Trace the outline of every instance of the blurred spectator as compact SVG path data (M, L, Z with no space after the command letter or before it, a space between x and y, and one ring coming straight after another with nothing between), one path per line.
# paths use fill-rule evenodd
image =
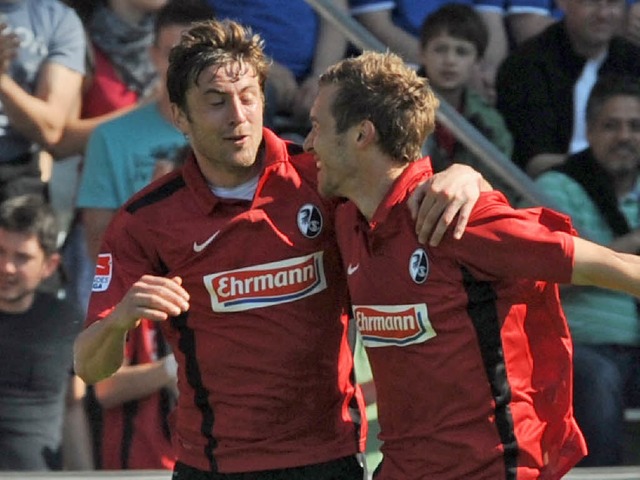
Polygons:
M321 17L303 0L206 0L214 8L218 18L230 18L250 27L265 40L265 51L273 60L266 86L266 101L265 124L278 132L290 129L306 135L309 111L317 92L319 76L328 66L344 57L347 47L347 40L339 31ZM347 0L333 0L334 4L346 12L348 8ZM283 125L278 122L288 117L289 121Z
M584 122L584 110L589 93L598 76L604 73L626 73L640 77L640 48L617 35L622 27L626 7L625 0L559 0L558 5L564 10L564 18L548 27L544 32L524 44L509 56L500 67L497 78L497 106L514 138L514 161L533 176L564 161L567 154L582 150L587 146Z
M500 114L480 95L470 88L471 78L486 49L489 35L486 26L478 13L469 5L452 3L444 5L428 16L422 26L420 41L421 45L421 64L432 88L450 105L459 112L491 142L509 158L512 151L512 138ZM452 132L437 121L435 132L427 138L425 145L425 154L430 156L435 171L441 171L454 163L464 163L481 172L494 188L503 191L513 202L516 198L515 192L490 170L485 168L481 160L456 139Z
M166 4L168 0L66 0L79 14L85 26L86 33L89 39L88 62L88 72L83 85L83 93L79 117L70 119L66 125L64 138L55 151L58 157L84 153L89 136L95 127L106 120L122 114L142 99L152 95L157 85L157 73L149 55L149 49L153 41L153 26L156 12Z
M504 7L507 30L512 47L519 45L542 32L546 28L557 20L555 14L555 3L551 0L506 0Z
M628 8L625 29L625 34L626 38L636 45L640 46L640 3L636 0L628 6Z
M517 45L540 33L553 22L562 18L564 13L554 0L507 0L505 5L507 26L512 42ZM626 38L640 46L640 2L636 0L626 0L627 8L626 20L623 31Z
M40 283L55 272L59 264L60 256L57 251L57 228L53 212L41 197L34 195L14 196L0 204L0 462L0 470L60 470L62 466L62 429L65 406L65 391L76 386L75 381L70 384L73 353L73 342L82 325L82 314L74 305L55 296L38 290ZM82 435L81 425L68 431L71 436ZM74 441L76 453L83 449Z
M76 11L83 22L88 40L87 62L88 72L83 83L82 101L76 104L74 114L68 119L62 139L53 151L56 158L49 183L49 197L58 217L62 232L66 237L62 252L62 260L67 277L67 296L86 311L94 268L94 259L89 257L84 233L75 204L81 166L89 136L99 124L123 114L153 94L157 76L148 52L153 40L153 22L155 12L165 4L167 0L66 0ZM87 408L95 431L100 423L100 410L95 400L93 387L88 387ZM99 466L99 444L94 446L94 456Z
M0 200L23 193L45 194L39 164L40 150L54 148L61 138L66 120L80 97L82 79L84 74L85 38L80 20L74 11L57 0L0 0Z
M96 257L104 230L114 213L130 196L151 181L156 162L161 159L170 159L188 142L172 123L170 102L165 84L169 53L172 47L179 39L182 30L195 19L211 18L214 12L208 7L195 2L171 2L160 11L156 20L156 37L151 49L151 56L160 78L156 100L141 106L119 118L105 123L96 128L90 139L86 152L77 203L82 210L82 217L87 233L87 239L91 259ZM136 141L130 141L131 132L136 132Z
M166 87L166 74L170 50L179 40L182 32L193 22L213 18L213 11L204 4L177 1L167 3L157 14L151 56L160 78L157 99L122 116L98 126L90 137L78 194L78 203L86 229L91 258L98 258L96 276L112 266L107 259L97 256L103 232L116 210L134 193L149 182L153 174L157 160L173 157L187 141L171 121L171 107ZM115 375L95 384L96 397L104 409L102 428L101 466L105 469L171 469L175 461L169 435L168 415L176 395L176 363L155 322L143 320L130 334L127 342L125 363Z
M190 154L191 150L190 146L187 144L178 149L172 157L164 158L158 158L153 171L151 180L155 180L168 173L184 165Z
M640 81L638 77L614 77L604 76L594 86L586 111L587 133L589 148L568 157L565 164L539 176L536 182L560 210L571 216L573 224L581 236L621 252L640 253ZM619 465L622 461L624 432L623 411L625 406L640 406L640 320L637 301L634 297L609 290L585 287L570 287L562 290L562 304L569 323L574 343L574 397L575 415L587 441L589 453L580 466Z
M153 24L156 13L168 0L66 0L69 4L76 9L84 23L89 42L88 57L88 72L83 85L82 102L76 105L76 112L67 122L62 139L53 151L57 158L53 168L52 178L49 184L49 195L67 236L63 251L63 263L68 275L68 296L86 310L93 271L94 259L88 257L84 235L75 206L76 194L82 159L90 134L98 125L118 116L135 107L139 102L148 100L154 93L157 83L157 74L149 53L153 38Z
M421 27L425 18L440 7L451 2L447 0L401 0L393 1L371 0L350 0L352 15L394 52L399 54L407 61L417 65L421 63L419 38ZM462 3L473 6L482 17L490 33L486 50L482 62L478 62L476 71L472 78L476 89L491 102L495 100L494 83L495 71L508 52L508 41L504 21L502 0L458 0L453 3Z

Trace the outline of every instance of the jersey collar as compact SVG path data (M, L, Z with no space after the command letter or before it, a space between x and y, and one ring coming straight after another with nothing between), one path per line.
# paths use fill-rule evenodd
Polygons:
M207 181L199 167L192 151L185 163L183 169L183 174L187 187L191 190L195 202L205 214L210 214L223 199L221 199L212 193ZM279 138L276 134L265 128L263 131L263 140L260 148L264 149L263 164L257 194L264 180L265 170L287 158L287 149L286 142Z
M433 175L430 157L425 157L417 161L411 163L394 182L378 207L370 223L372 227L385 222L392 208L397 205L404 202L411 192L422 182Z

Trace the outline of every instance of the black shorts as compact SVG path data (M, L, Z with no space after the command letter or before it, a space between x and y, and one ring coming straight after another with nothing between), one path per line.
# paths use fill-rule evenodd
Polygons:
M299 467L265 471L227 474L215 473L199 470L179 462L175 464L172 480L363 480L363 469L355 456L351 456L327 462Z

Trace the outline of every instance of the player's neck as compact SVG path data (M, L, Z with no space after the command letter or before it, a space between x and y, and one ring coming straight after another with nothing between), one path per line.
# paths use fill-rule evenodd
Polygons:
M383 168L379 168L373 169L361 178L357 191L349 197L356 205L360 211L368 221L372 220L378 208L388 193L394 182L402 173L407 166L406 164L392 163L387 162Z

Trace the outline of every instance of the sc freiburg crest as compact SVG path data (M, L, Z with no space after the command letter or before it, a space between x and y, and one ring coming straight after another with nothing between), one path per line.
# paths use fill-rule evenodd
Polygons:
M415 283L420 284L424 283L428 275L429 269L428 259L426 253L422 248L417 248L412 254L410 258L409 267L409 272L411 277Z
M323 220L321 212L319 208L312 204L305 204L300 209L297 215L297 224L302 234L308 238L314 238L318 236L322 230L323 224Z

